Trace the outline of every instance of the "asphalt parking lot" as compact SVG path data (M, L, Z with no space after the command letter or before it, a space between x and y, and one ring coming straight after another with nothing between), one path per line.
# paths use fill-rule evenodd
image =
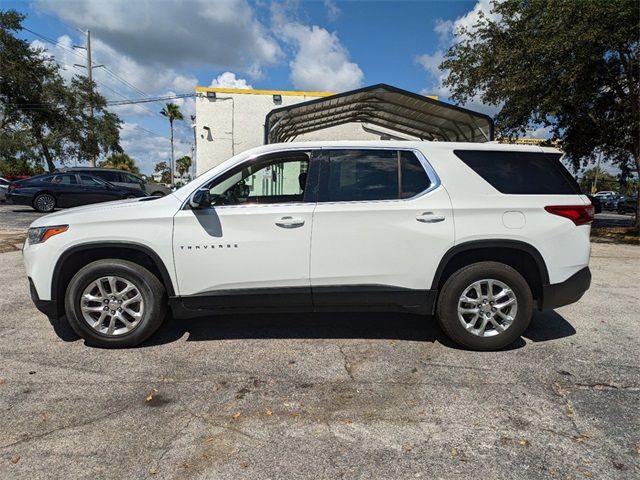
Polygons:
M536 316L522 340L503 352L478 353L458 349L445 339L431 318L393 314L300 314L220 317L178 322L169 318L156 336L139 348L115 351L88 348L63 322L54 329L30 302L19 250L0 253L0 478L210 478L223 479L368 478L609 479L638 478L640 471L640 323L640 246L593 244L592 258L593 286L579 303Z

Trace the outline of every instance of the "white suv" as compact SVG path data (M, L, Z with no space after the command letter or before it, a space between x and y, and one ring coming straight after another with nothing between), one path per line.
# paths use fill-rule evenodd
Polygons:
M162 323L168 304L176 318L234 312L382 310L435 314L447 335L461 345L475 349L499 349L515 341L527 328L534 308L549 309L577 301L589 287L590 226L594 209L559 160L561 153L549 148L487 144L376 141L269 144L237 155L165 198L151 197L76 208L43 217L32 223L23 252L33 300L39 309L53 319L65 314L74 330L90 344L105 347L134 346L149 337Z

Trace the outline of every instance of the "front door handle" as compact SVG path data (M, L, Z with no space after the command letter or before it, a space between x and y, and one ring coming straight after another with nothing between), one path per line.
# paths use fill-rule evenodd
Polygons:
M286 216L281 218L274 223L281 228L296 228L304 225L305 221L299 218L294 218L290 216Z
M436 223L441 222L445 220L445 216L441 215L436 215L432 212L423 212L423 213L416 216L416 220L419 222L426 223Z

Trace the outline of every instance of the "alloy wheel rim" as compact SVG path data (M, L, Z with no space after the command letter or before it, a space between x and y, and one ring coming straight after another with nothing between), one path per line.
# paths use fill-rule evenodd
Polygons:
M118 276L105 276L92 281L84 290L81 297L80 306L84 320L93 330L107 336L114 337L124 335L135 329L140 323L144 314L144 301L139 287L129 280Z
M47 195L41 195L37 200L37 205L39 209L46 211L48 211L52 209L54 205L54 200L51 196Z
M461 324L468 332L480 337L489 337L502 334L512 325L517 313L518 302L515 294L511 288L503 282L495 279L484 279L475 282L465 288L458 302L458 317Z

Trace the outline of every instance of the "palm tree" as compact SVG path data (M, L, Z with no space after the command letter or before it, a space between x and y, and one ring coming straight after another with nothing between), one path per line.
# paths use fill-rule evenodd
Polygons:
M171 137L171 163L170 168L171 182L171 186L174 186L174 145L173 122L176 120L183 120L184 117L179 108L179 106L173 103L167 103L160 113L164 116L168 118L170 123Z
M188 172L191 166L192 161L190 156L186 155L176 160L176 169L177 171L180 175L182 178Z
M128 155L124 153L114 153L107 158L103 161L99 163L99 166L105 168L109 168L128 171L134 174L139 175L140 173L134 159Z

